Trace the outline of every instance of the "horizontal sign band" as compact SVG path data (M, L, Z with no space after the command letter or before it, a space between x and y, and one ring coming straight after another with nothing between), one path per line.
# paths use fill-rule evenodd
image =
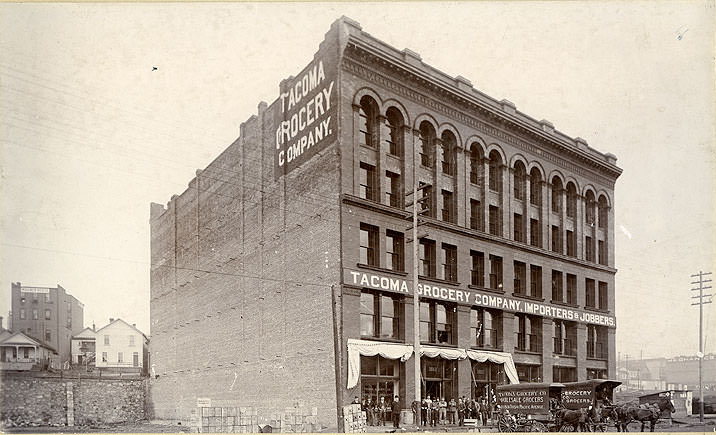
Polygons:
M615 316L610 315L593 313L582 310L523 300L500 295L496 295L474 290L463 290L419 281L417 291L420 296L463 304L488 308L493 308L511 312L537 315L577 322L609 326L616 326ZM377 273L367 272L348 269L344 269L344 284L404 294L412 295L412 281L397 277L393 277Z

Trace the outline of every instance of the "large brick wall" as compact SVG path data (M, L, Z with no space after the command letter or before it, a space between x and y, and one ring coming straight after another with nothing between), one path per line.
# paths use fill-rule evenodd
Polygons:
M0 385L0 418L4 423L8 420L44 425L66 425L69 421L75 425L84 425L102 423L136 422L145 419L146 380L65 379L59 378L35 377L24 374L10 375L3 375Z
M152 418L188 421L199 397L207 397L226 406L252 406L260 416L284 410L297 400L317 409L318 422L325 426L336 426L337 416L333 335L332 289L340 284L338 165L336 145L331 145L295 170L274 181L275 102L271 107L261 102L257 113L241 125L239 138L189 183L189 189L172 199L166 208L152 204L151 334L150 403ZM320 50L336 50L333 38L327 37Z

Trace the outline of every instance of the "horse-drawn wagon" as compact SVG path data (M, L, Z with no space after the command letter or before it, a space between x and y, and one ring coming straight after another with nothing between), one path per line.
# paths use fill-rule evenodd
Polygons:
M572 431L578 427L583 430L605 432L610 421L616 424L616 418L613 394L614 389L622 383L612 380L594 379L586 381L565 383L561 393L561 409L557 411L555 417L562 431Z
M552 431L556 429L555 420L553 415L554 409L559 401L561 391L564 385L557 383L524 383L522 384L500 385L496 386L496 400L500 412L497 424L500 432L541 432Z

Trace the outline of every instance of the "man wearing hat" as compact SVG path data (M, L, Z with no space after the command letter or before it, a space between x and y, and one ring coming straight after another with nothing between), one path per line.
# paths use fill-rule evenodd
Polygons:
M399 428L400 416L401 408L399 400L399 396L396 395L393 400L392 405L392 416L394 427L395 428Z

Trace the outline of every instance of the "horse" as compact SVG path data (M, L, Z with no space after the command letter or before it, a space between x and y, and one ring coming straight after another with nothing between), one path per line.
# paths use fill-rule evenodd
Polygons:
M555 416L556 425L559 431L566 431L567 427L572 427L574 432L578 429L583 432L589 431L587 423L590 417L590 413L592 412L592 408L590 405L589 409L583 408L576 410L572 410L564 408L556 410L554 414Z
M626 404L619 406L615 409L617 416L617 430L627 432L627 426L630 422L635 421L641 422L641 432L643 432L645 427L646 422L650 422L650 432L653 432L656 423L660 418L663 411L667 410L672 413L676 411L673 402L670 397L659 397L656 402L640 406Z

